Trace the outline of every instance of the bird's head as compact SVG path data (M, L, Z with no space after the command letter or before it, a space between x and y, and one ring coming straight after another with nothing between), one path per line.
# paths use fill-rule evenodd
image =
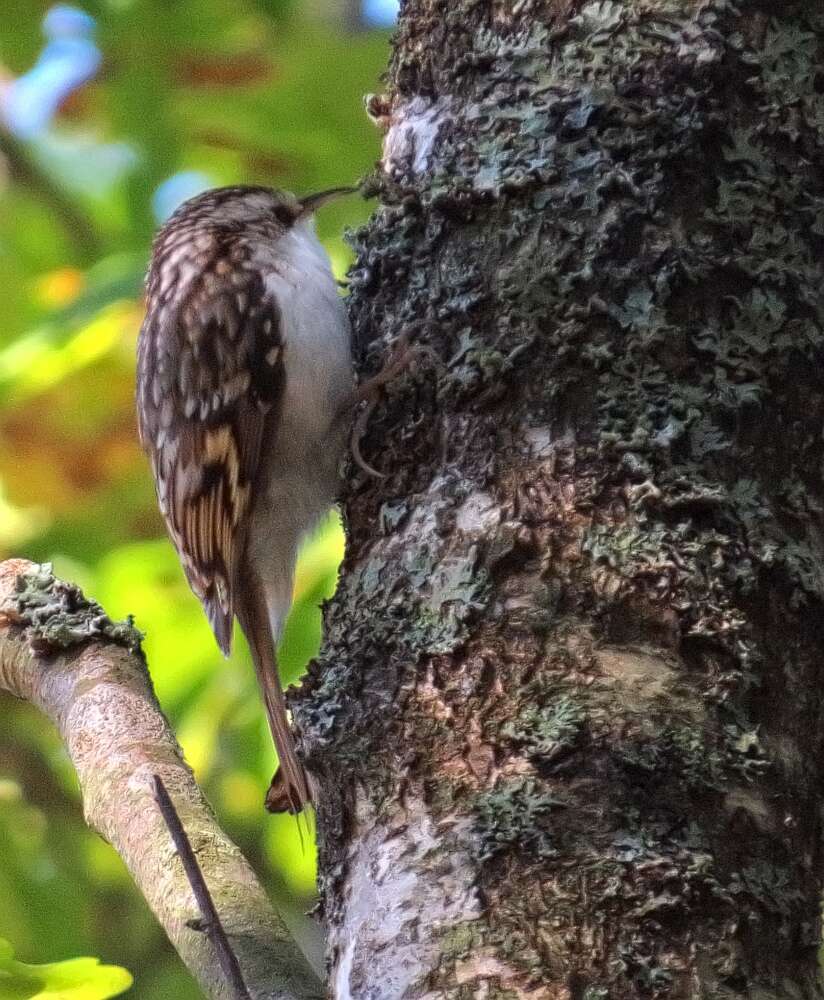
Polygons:
M258 186L234 186L207 190L184 202L176 211L169 222L184 218L188 221L203 218L216 225L237 225L246 226L275 223L287 229L304 220L309 220L317 209L329 200L357 191L356 187L341 187L327 190L301 198L289 192Z

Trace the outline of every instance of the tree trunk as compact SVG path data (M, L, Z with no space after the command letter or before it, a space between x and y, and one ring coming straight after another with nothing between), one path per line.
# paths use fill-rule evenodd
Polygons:
M369 372L404 327L430 346L443 364L423 355L416 374L394 383L370 422L363 455L389 477L353 476L345 502L349 544L338 593L326 610L326 646L295 704L306 755L319 780L323 910L329 928L332 994L338 998L543 998L605 1000L646 997L780 1000L823 997L816 961L822 869L820 824L824 528L822 516L824 165L824 18L817 3L704 0L406 0L385 97L371 99L371 111L388 130L376 186L383 205L356 238L350 310Z

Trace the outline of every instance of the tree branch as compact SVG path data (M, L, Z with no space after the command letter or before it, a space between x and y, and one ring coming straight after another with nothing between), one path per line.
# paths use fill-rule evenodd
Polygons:
M323 996L322 986L270 904L246 860L218 826L157 703L139 646L140 634L128 623L112 623L99 606L87 600L78 589L54 579L48 569L20 559L0 563L0 688L38 706L58 728L79 778L87 822L115 847L181 957L210 1000L228 1000L235 995L220 966L219 956L208 937L188 925L201 914L154 796L153 774L159 775L174 800L253 1000L317 1000Z

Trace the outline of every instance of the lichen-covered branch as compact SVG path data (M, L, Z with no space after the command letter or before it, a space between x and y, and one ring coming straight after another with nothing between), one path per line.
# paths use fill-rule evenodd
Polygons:
M325 650L294 706L307 759L320 784L321 875L335 997L735 1000L822 1000L818 969L824 692L819 675L824 635L824 140L824 9L819 2L745 0L408 0L403 6L385 95L370 98L368 111L387 134L374 186L383 204L355 241L349 305L367 373L377 370L392 338L414 321L442 363L391 384L362 441L364 459L390 476L380 481L353 474L346 500L348 547L338 593L327 609Z
M154 696L140 648L140 635L130 623L114 623L76 588L54 579L48 568L19 560L0 563L0 688L37 705L57 727L77 773L87 822L115 847L172 942L210 1000L231 1000L236 995L220 968L218 955L205 934L187 925L201 914L154 797L153 775L158 774L174 800L253 1000L319 1000L324 990L269 903L247 862L219 826L202 796Z

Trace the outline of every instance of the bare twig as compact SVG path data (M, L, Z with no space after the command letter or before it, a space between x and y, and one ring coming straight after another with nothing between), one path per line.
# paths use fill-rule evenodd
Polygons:
M154 801L154 778L157 774L174 796L176 811L198 849L198 859L238 961L251 1000L320 1000L324 994L322 985L273 909L246 860L217 824L155 699L139 644L139 633L129 624L111 622L100 607L87 600L78 589L54 579L47 568L18 559L0 563L0 688L37 705L57 727L78 775L87 822L115 847L170 939L209 1000L236 1000L210 939L190 927L192 889L181 866L174 863L167 827Z
M78 208L60 186L41 169L28 153L25 146L4 129L0 127L0 156L5 158L12 177L40 198L51 210L55 218L59 220L67 237L73 243L82 263L92 262L100 252L100 239L88 216Z
M154 789L155 799L171 835L203 919L195 929L203 931L211 941L216 951L222 970L235 992L237 1000L251 1000L241 972L237 957L233 950L219 917L193 849L170 796L159 775L154 774Z

